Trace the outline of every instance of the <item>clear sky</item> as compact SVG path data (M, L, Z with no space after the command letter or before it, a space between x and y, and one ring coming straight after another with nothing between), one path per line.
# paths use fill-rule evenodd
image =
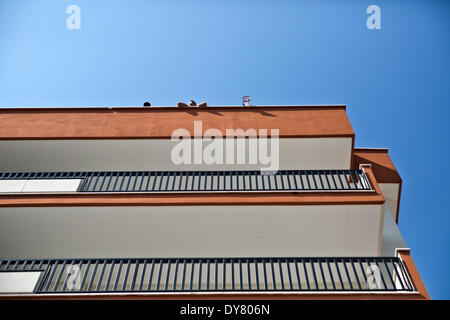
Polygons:
M349 117L355 131L357 147L387 147L403 181L399 225L432 298L450 298L449 165L450 51L450 1L378 1L346 1L230 0L226 1L124 0L0 0L0 107L51 106L122 106L141 105L145 100L159 106L174 105L179 101L206 101L211 105L239 105L243 95L251 95L255 105L312 104L346 104ZM381 30L369 30L366 25L367 7L374 4L381 8ZM66 26L68 5L78 5L81 10L81 30L69 30Z

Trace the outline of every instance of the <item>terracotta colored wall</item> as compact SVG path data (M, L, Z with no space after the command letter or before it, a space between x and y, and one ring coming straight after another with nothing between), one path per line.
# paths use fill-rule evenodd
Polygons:
M290 107L254 107L248 108L226 107L210 107L203 109L153 108L109 108L33 109L0 109L0 139L26 139L109 138L170 138L173 130L179 128L185 128L193 132L193 122L201 120L203 124L203 130L210 128L217 128L225 134L225 128L238 129L280 129L280 137L353 137L354 133L345 111L345 106L315 107L294 106Z

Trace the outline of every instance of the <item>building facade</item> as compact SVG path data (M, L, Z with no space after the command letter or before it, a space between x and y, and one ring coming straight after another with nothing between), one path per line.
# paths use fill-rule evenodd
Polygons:
M402 181L386 150L355 148L355 135L343 106L256 106L252 107L156 107L0 109L0 298L95 298L308 299L430 299L398 227Z

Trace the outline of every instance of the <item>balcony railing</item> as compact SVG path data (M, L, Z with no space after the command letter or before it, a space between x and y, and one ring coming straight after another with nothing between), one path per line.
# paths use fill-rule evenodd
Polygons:
M77 191L82 192L259 192L324 192L373 191L372 186L363 170L281 170L269 175L261 171L153 171L109 172L30 172L0 173L0 180L68 179L78 179L82 180Z
M414 292L414 287L401 260L396 257L353 257L285 258L152 258L110 259L47 259L25 260L0 260L0 272L13 272L42 271L41 276L33 293L55 293L59 294L74 293L113 293L146 292L162 293L167 292L179 293L186 292L266 292L270 291L283 292L335 292Z

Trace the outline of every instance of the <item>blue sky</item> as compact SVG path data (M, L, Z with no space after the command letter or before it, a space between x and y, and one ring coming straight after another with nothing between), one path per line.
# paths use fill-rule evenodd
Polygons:
M403 179L403 186L400 210L400 228L433 299L450 298L449 174L448 165L449 154L450 62L450 1L324 1L248 1L194 1L154 0L150 1L80 0L0 0L0 107L51 106L130 106L149 101L154 105L174 105L179 101L206 101L211 105L238 105L243 95L252 95L252 104L345 104L356 135L356 147L387 147L392 158ZM366 26L366 8L373 3L381 8L381 30L369 30ZM81 30L66 29L66 8L73 3L81 8Z

